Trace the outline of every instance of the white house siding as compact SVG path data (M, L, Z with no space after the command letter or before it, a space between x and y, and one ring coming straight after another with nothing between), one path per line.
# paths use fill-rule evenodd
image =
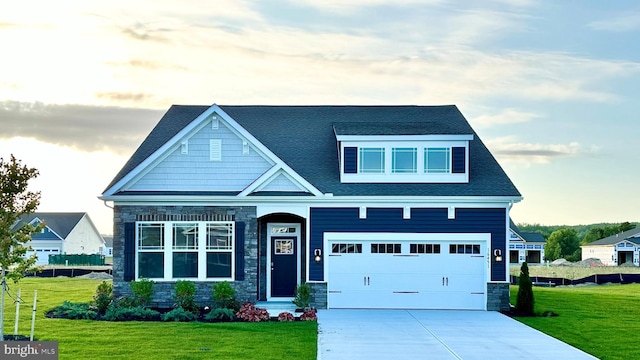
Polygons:
M614 259L614 255L615 249L613 245L605 245L601 246L586 246L582 247L582 260L590 258L595 258L599 259L604 265L611 266L616 265Z
M220 122L218 129L212 129L210 123L188 139L188 154L183 154L180 146L172 150L171 154L164 159L128 188L128 190L171 191L240 191L273 166L251 147L248 154L243 154L243 140ZM210 161L210 139L222 139L222 161Z
M71 254L97 254L101 253L102 249L105 245L104 241L97 231L96 229L87 216L85 214L82 218L69 234L63 243L62 253Z

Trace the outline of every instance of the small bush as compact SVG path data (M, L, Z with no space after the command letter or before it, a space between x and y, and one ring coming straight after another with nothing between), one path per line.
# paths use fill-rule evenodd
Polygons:
M278 321L283 322L290 322L295 320L295 319L294 315L288 312L281 312L278 316Z
M302 309L306 309L310 307L310 288L307 283L297 284L295 291L295 297L293 301L292 301L298 308Z
M268 321L270 318L269 314L266 309L256 308L253 303L246 302L241 306L240 310L236 313L236 317L237 317L241 320L249 322L255 322Z
M93 320L97 319L98 315L97 311L91 307L90 303L75 303L68 301L64 301L63 304L55 308L49 312L50 316L58 318L77 319L84 319Z
M205 317L206 320L224 322L232 321L235 313L234 310L226 308L216 308L207 314Z
M128 296L124 296L124 297L117 298L112 301L111 305L118 307L126 308L139 307L140 305L138 300L137 300L133 297Z
M145 308L141 306L135 307L119 307L112 304L107 310L104 315L102 319L109 321L156 321L160 319L160 313L154 310Z
M138 306L147 306L151 301L154 292L153 287L154 283L152 280L144 279L139 280L130 282L130 287L133 293L133 297L135 300Z
M312 309L305 309L303 313L300 317L300 320L305 321L317 321L317 318L316 311Z
M197 316L199 313L199 308L197 304L194 299L196 288L195 284L191 281L185 280L180 280L176 282L174 287L175 293L174 299L176 308L181 308L187 311L192 313Z
M112 283L104 281L97 287L96 293L93 298L95 306L100 313L104 313L113 300L112 289Z
M221 308L232 309L234 313L240 310L241 306L240 302L235 299L236 291L227 281L223 281L217 283L212 286L213 299L217 308Z
M180 307L172 310L162 315L162 320L164 321L187 322L194 321L197 319L196 315L192 312Z

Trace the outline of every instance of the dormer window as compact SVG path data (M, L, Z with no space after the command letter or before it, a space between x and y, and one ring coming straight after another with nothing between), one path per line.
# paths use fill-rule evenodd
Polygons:
M417 148L413 147L414 148L402 148L392 148L392 173L417 173Z
M428 148L428 147L424 149L424 171L427 173L450 173L451 165L451 152L450 148L439 147L435 148Z
M432 129L422 124L401 124L347 123L345 124L334 124L334 129L339 148L340 164L340 180L344 183L465 183L469 182L468 160L469 156L469 145L473 138L473 134L459 134L440 129L438 133L431 133Z
M381 147L370 147L372 148L364 147L360 147L359 150L359 173L385 173L385 148Z

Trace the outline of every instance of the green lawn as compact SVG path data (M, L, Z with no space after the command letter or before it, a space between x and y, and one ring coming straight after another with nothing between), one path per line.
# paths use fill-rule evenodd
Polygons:
M640 359L640 349L635 340L636 334L640 333L640 284L579 287L545 288L534 287L535 309L536 313L551 311L557 313L559 317L528 317L516 318L521 322L561 340L601 359ZM511 303L515 304L518 286L511 286Z
M36 320L35 336L38 340L59 342L60 359L104 359L123 358L156 359L278 359L286 358L315 359L317 350L317 322L274 323L200 323L120 322L50 319L44 317L45 312L67 300L78 302L90 301L100 280L62 278L49 279L41 278L28 278L21 281L19 285L9 283L11 294L15 294L18 287L22 288L23 303L20 309L19 333L28 336L30 331L31 311L34 290L38 290L38 308ZM5 334L13 334L15 310L11 297L6 297Z

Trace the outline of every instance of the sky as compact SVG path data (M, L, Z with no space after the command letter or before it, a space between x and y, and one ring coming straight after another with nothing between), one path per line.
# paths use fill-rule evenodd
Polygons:
M640 178L640 118L640 3L633 1L550 1L524 0L462 1L430 0L292 0L268 1L230 0L202 1L122 0L100 1L0 0L0 157L7 159L12 154L41 173L30 185L42 195L39 211L87 211L101 233L112 234L112 211L98 197L171 104L222 105L457 105L521 192L524 199L510 213L517 224L572 225L605 222L640 221L640 198L637 185Z

